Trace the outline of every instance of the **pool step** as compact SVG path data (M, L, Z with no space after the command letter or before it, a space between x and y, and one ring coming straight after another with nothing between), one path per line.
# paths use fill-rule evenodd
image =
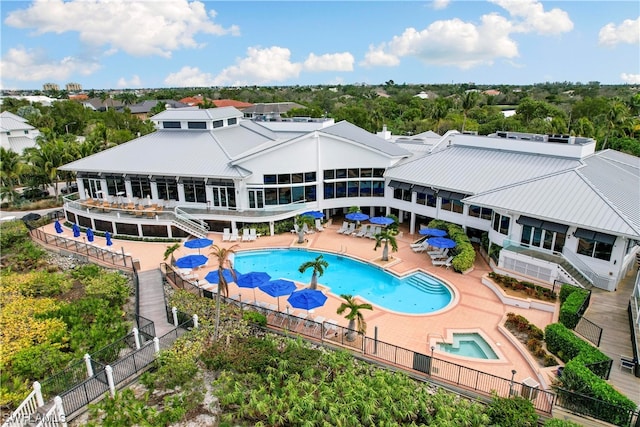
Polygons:
M412 286L416 288L424 291L431 294L445 294L449 291L439 283L434 283L426 277L418 275L415 275L407 279L407 283Z

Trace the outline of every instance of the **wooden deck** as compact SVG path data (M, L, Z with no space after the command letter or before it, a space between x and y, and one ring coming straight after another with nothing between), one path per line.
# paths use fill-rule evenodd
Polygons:
M635 377L629 369L620 369L620 355L633 356L630 326L627 310L636 276L636 271L631 271L615 292L609 292L593 288L589 307L583 316L603 329L600 350L614 360L610 375L609 383L640 406L640 378Z
M154 322L156 336L159 337L174 329L174 325L170 324L166 318L163 283L160 269L153 269L139 272L140 304L140 315Z

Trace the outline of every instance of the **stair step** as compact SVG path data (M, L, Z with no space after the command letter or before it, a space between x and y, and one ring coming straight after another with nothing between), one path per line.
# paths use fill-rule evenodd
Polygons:
M444 294L449 291L438 282L433 282L427 278L424 278L418 275L414 275L407 280L407 283L411 286L424 291L431 294Z

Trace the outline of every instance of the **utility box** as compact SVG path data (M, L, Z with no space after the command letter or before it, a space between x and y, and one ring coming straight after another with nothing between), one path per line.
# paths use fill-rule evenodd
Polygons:
M527 376L522 382L521 396L526 399L533 400L537 398L538 393L540 384L533 379Z

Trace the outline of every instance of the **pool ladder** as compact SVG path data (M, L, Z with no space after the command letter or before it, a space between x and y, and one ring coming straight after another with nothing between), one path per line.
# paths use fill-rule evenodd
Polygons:
M340 249L338 250L338 254L346 254L347 252L347 248L346 244L344 247L341 243Z

